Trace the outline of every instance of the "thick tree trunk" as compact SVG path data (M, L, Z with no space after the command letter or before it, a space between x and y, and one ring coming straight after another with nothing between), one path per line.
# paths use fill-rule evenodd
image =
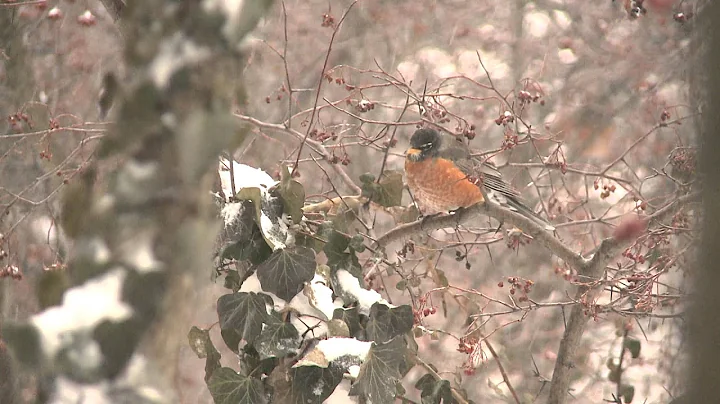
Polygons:
M720 3L716 1L707 1L699 16L699 25L696 38L699 51L698 66L693 94L700 99L703 112L700 149L704 191L703 202L704 213L702 245L697 270L697 283L694 291L695 297L695 304L692 311L689 334L691 351L689 384L684 402L689 403L704 403L717 402L720 395L720 318L720 294L718 290L720 283L720 250L717 243L720 238L720 160L717 156L720 145L720 107L720 32L715 25L720 19Z

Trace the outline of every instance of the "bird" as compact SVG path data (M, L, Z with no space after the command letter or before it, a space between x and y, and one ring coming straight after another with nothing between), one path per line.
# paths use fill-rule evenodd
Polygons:
M555 228L535 213L523 200L519 192L503 179L501 174L492 163L474 158L466 145L460 142L453 142L445 146L439 133L431 128L423 128L415 131L411 137L405 160L405 171L408 187L422 214L426 216L454 211L472 206L490 199L530 219L550 232Z

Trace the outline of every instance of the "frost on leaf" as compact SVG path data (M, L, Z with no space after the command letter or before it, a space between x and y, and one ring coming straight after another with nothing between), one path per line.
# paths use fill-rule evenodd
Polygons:
M221 356L210 339L209 330L201 329L197 327L193 326L188 334L188 341L191 348L196 355L201 359L206 359L205 372L205 381L207 382L214 372L221 367L220 362Z
M325 402L331 396L338 384L342 381L344 370L339 365L331 364L326 368L307 366L292 368L287 368L286 364L289 364L290 361L283 363L283 362L274 369L268 380L273 389L272 403L297 404L320 404Z
M291 323L284 321L279 313L275 312L268 316L265 327L255 342L255 347L260 355L261 360L271 357L282 357L288 354L297 352L300 344L300 337L297 330Z

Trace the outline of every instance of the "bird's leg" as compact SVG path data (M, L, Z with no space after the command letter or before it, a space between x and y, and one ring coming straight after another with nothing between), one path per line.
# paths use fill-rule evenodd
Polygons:
M501 222L503 221L499 222L498 227L496 228L494 233L493 236L496 236L501 230L504 223L505 222Z

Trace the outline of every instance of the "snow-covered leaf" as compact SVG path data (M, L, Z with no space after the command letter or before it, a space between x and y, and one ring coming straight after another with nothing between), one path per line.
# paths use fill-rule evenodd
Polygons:
M207 382L214 372L221 367L220 361L221 355L214 346L210 338L209 330L201 329L197 327L193 326L188 334L188 339L190 347L200 359L206 358L205 373L205 381Z
M279 313L275 312L267 317L266 326L254 343L256 349L260 355L260 359L265 359L269 357L281 357L287 354L297 352L300 342L300 337L297 330L291 323L283 321Z

